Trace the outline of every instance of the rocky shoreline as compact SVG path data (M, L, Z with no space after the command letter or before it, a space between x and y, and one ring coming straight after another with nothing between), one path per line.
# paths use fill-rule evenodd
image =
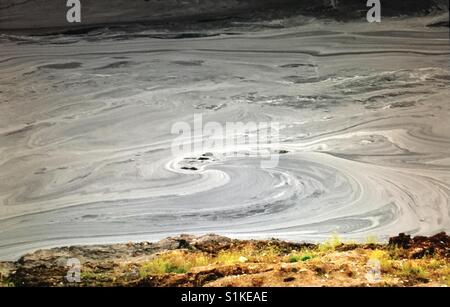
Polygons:
M71 286L94 287L113 286L140 287L144 286L157 287L188 286L328 286L449 286L450 260L450 237L443 232L431 237L412 237L404 234L391 238L388 244L381 244L373 241L362 244L343 242L336 238L318 245L307 243L292 243L274 239L261 241L251 240L236 240L212 234L199 237L184 235L168 238L155 243L146 242L122 244L64 247L38 251L25 255L15 262L0 262L0 286L52 287ZM78 282L69 282L67 278L70 270L69 259L75 259L81 263ZM366 275L374 268L368 267L375 258L380 277L372 280Z

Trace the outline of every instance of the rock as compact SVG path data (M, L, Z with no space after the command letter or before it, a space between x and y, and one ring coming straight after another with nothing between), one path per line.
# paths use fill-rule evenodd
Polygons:
M248 258L244 257L245 256L240 256L238 260L239 260L240 263L244 263L248 262Z
M417 236L412 239L410 235L406 235L402 233L398 236L390 238L389 241L389 246L393 246L400 247L404 249L410 249L406 252L408 253L408 258L414 258L412 259L422 258L428 255L434 255L438 254L446 257L450 257L450 237L444 232L442 232L430 237L421 236Z
M291 276L291 277L284 278L283 281L286 282L291 282L295 280L296 278Z
M390 246L394 246L401 247L405 249L409 248L411 244L411 236L403 233L400 233L398 236L390 238L389 240L389 244Z
M193 247L190 243L195 240L195 236L185 235L181 235L177 237L170 237L162 240L155 243L155 247L156 247L161 250L165 250L184 249L192 249Z
M214 254L224 249L225 249L229 248L232 244L233 240L229 238L213 234L207 234L207 235L196 238L192 241L192 245L198 250Z

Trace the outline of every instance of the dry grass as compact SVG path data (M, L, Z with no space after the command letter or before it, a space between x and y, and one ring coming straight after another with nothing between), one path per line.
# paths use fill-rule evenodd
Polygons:
M418 259L409 259L405 257L405 250L398 248L390 248L386 250L377 250L371 251L368 255L368 259L374 259L379 261L382 274L383 277L397 278L410 285L420 283L438 283L442 285L450 285L449 281L450 271L450 264L448 259L437 256L428 256Z
M394 263L389 254L386 250L375 250L370 252L368 261L369 260L375 260L379 261L380 265L381 272L383 273L387 273L392 272L393 266L394 268Z
M211 265L231 265L250 262L253 263L271 263L279 261L280 256L280 252L273 248L267 248L259 250L251 246L246 246L243 248L221 251L216 255L211 255L199 252L192 252L181 250L167 252L160 255L149 261L141 265L140 274L143 277L150 275L156 275L170 273L183 274L188 272L195 268Z
M161 254L149 261L143 263L140 267L140 277L170 274L177 274L181 275L190 272L198 272L217 268L239 266L244 268L253 264L263 268L261 273L249 274L255 278L240 276L232 276L224 279L236 286L243 285L264 284L282 286L286 279L293 285L302 285L310 283L318 283L328 285L356 285L367 284L366 275L370 261L376 261L380 268L381 280L377 281L377 285L412 285L436 282L442 285L449 285L450 266L448 259L429 256L419 259L408 259L406 251L401 248L376 247L366 248L361 245L348 249L348 252L343 251L348 246L356 244L343 243L337 235L333 235L330 239L315 247L296 249L282 251L272 246L262 246L255 244L245 244L213 254L196 251L180 250L172 251ZM285 266L291 267L294 272L302 272L303 280L296 280ZM373 237L367 239L367 245L376 245L377 239ZM264 266L269 269L264 272ZM280 278L285 275L290 275L285 278ZM217 280L215 284L221 284Z
M321 244L318 247L318 251L325 253L327 252L334 251L336 248L337 247L342 245L343 243L340 238L338 234L333 234L331 238L325 241Z
M217 256L212 258L212 262L218 264L233 264L249 262L256 263L272 263L278 261L280 257L281 252L275 248L271 247L266 248L262 249L257 249L253 246L250 245L243 248L228 250L223 251L219 252Z
M171 250L159 254L141 255L134 258L125 258L119 261L85 263L81 272L82 286L114 286L121 285L134 286L244 286L256 287L263 286L430 286L450 286L450 261L446 253L440 252L417 256L417 247L406 249L374 243L376 238L368 238L366 244L359 244L348 242L343 242L335 235L320 245L308 245L288 244L271 241L237 241L225 247L204 249L197 248ZM9 281L0 278L0 286L10 286Z
M208 256L201 253L190 253L186 251L180 250L176 250L178 251L173 251L162 254L156 257L150 261L145 263L141 266L140 273L141 277L145 277L149 275L154 275L170 273L175 273L180 274L187 273L191 268L205 266L211 263L211 258Z

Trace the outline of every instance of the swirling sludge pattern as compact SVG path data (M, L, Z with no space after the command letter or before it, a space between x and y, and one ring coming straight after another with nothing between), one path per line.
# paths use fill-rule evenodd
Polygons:
M426 235L450 230L450 87L448 30L415 28L410 25L386 22L375 29L369 24L311 25L287 29L271 29L257 32L181 39L140 36L125 39L106 32L91 36L21 37L1 37L0 57L0 259L13 259L30 250L61 245L153 240L181 233L199 234L212 232L240 238L261 238L274 237L296 241L320 241L336 232L345 238L362 240L371 234L381 239L400 232ZM280 159L277 167L264 169L256 157L219 158L214 155L207 161L198 159L205 151L188 158L198 167L197 171L182 170L186 157L171 155L172 124L182 121L192 123L194 113L202 113L204 122L280 122Z

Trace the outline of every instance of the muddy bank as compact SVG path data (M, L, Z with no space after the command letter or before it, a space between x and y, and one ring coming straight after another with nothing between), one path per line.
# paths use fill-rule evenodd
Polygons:
M0 278L2 286L146 286L155 287L190 286L314 286L437 286L448 285L450 268L450 237L443 232L431 237L411 237L404 234L391 238L388 244L369 242L362 244L341 241L335 238L318 245L303 243L294 243L277 240L235 240L212 234L199 237L187 235L168 238L155 243L146 242L123 244L65 247L39 251L25 255L16 262L0 262ZM69 282L67 278L70 267L68 261L75 258L80 262L80 282ZM367 278L368 266L375 260L379 262L380 277L374 279Z

